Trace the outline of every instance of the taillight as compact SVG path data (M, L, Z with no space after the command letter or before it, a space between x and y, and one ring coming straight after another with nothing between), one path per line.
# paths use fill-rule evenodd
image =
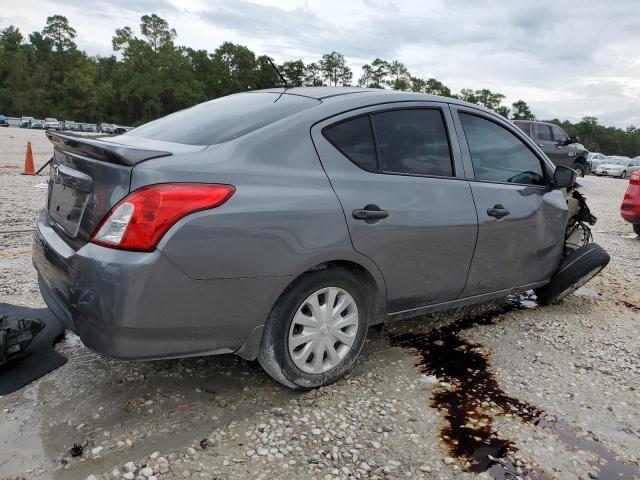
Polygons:
M633 172L630 178L630 184L636 185L640 185L640 172Z
M232 185L210 184L177 183L175 184L160 184L143 187L131 193L117 204L106 216L95 231L90 241L96 244L117 249L141 251L152 251L165 233L181 218L198 211L217 207L227 201L236 192Z

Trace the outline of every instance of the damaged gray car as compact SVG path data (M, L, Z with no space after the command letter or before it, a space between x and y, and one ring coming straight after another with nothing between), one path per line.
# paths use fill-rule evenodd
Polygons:
M589 226L596 221L576 187L576 171L554 165L521 130L492 111L450 98L373 89L316 87L264 90L223 97L164 117L119 136L99 139L47 132L56 149L51 165L47 206L38 219L33 252L41 293L50 309L94 351L122 359L147 359L230 353L257 360L273 378L289 387L307 389L331 383L347 372L362 348L369 327L389 321L472 304L533 289L541 303L557 302L596 275L609 261L607 253L592 242Z

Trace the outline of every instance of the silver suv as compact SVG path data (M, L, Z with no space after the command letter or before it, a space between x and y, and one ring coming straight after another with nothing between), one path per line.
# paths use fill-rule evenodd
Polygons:
M358 88L292 88L243 93L210 101L113 137L90 138L47 132L56 147L51 165L48 202L37 223L33 253L42 295L50 309L93 350L115 357L137 359L232 353L258 361L273 378L292 388L313 388L339 379L353 364L372 325L443 309L459 307L535 288L541 304L558 300L596 275L609 260L605 251L590 243L587 224L595 221L579 193L573 189L576 173L567 167L555 167L523 132L494 112L450 98Z

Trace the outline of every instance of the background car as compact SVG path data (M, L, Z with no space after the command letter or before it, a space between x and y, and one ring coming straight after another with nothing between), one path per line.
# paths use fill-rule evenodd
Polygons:
M33 122L34 118L29 116L24 116L22 117L21 118L21 123L20 128L31 128L31 123Z
M6 116L2 115L0 115L0 127L9 127L9 124L8 119Z
M631 176L620 210L621 215L623 219L629 222L633 225L633 229L636 234L640 236L640 172L634 172Z
M634 172L640 171L640 158L632 159L625 157L608 157L605 162L596 167L594 173L598 176L609 176L618 177L623 179L626 178Z
M61 125L59 121L55 118L51 117L45 119L44 129L48 129L61 131Z
M104 123L99 123L97 127L97 131L101 133L111 134L115 133L115 130L113 125L112 124Z
M577 138L571 138L558 126L551 123L536 121L515 120L513 123L526 133L542 150L553 163L557 165L569 167L577 171L579 176L584 176L589 172L587 161L588 152Z
M27 128L36 129L40 129L44 130L45 128L45 121L40 119L34 119L30 122L30 126Z
M603 163L607 158L604 154L596 152L589 152L587 159L587 165L588 163L590 173L593 173L596 167Z
M64 120L62 124L62 130L65 131L76 131L78 130L78 126L76 122L68 120Z

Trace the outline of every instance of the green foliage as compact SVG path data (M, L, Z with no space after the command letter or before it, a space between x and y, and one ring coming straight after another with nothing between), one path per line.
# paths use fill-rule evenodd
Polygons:
M54 116L60 119L95 122L106 121L122 124L137 125L206 100L242 91L283 86L282 82L265 55L258 56L246 46L225 42L212 52L174 45L177 34L165 20L155 14L141 16L138 33L128 26L116 29L112 41L114 55L106 57L91 57L76 48L76 32L63 15L49 16L42 31L30 33L26 42L24 35L13 25L0 29L0 113L13 116L30 115L37 117ZM433 78L423 79L412 75L402 61L377 58L363 66L357 85L368 88L388 88L457 98L480 105L515 119L536 119L524 100L515 101L510 108L502 104L506 96L486 89L463 89L456 94L439 80ZM633 126L623 129L601 126L594 117L586 117L576 124L552 119L570 135L579 137L589 150L605 153L634 156L640 153L640 130ZM342 54L334 51L323 55L318 61L306 64L301 60L285 61L279 68L287 81L295 86L350 85L353 81L353 73Z
M528 106L524 100L518 100L512 104L512 118L515 120L535 120L535 117Z

